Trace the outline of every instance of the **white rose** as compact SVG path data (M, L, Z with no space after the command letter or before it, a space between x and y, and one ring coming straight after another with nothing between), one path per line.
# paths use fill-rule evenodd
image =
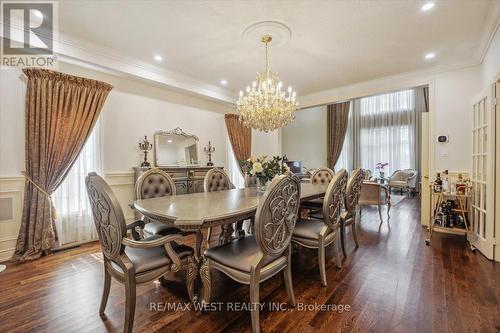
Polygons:
M263 167L261 163L259 162L255 162L253 165L252 171L253 171L255 175L255 173L259 173L263 171Z

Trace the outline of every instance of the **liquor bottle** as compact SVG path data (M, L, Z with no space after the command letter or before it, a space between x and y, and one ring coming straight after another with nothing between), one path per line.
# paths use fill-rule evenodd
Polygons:
M461 195L465 194L466 190L466 185L464 181L463 176L460 172L458 175L458 179L455 186L456 186L456 193L460 195Z
M442 192L442 187L443 183L440 176L440 173L437 173L437 177L435 181L434 182L434 192L438 193Z
M445 170L443 173L443 177L442 184L443 192L447 193L450 192L450 186L448 174L448 170Z

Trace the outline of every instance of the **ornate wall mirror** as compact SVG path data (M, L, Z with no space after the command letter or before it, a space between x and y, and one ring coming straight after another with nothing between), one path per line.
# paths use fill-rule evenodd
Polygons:
M167 167L178 166L188 166L199 165L198 150L198 137L194 135L186 133L180 128L176 128L169 131L159 131L154 134L155 162L157 166L163 166Z

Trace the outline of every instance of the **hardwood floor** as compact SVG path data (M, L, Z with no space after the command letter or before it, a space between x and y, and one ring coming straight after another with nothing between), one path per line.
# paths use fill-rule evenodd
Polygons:
M500 266L466 250L464 241L461 237L436 235L430 248L424 245L424 229L419 225L419 199L405 199L391 209L390 228L385 222L380 228L376 209L364 208L360 228L360 248L354 249L352 238L348 233L348 257L343 260L343 269L335 268L332 248L328 248L327 269L328 288L321 286L315 251L304 249L293 255L293 282L297 302L312 306L326 304L350 306L349 311L323 311L314 309L281 311L265 308L261 313L261 327L264 332L485 332L500 331ZM0 332L122 332L124 316L124 287L113 280L105 321L98 316L98 308L102 290L103 274L100 249L95 242L79 248L58 253L27 264L8 266L7 271L0 273ZM188 301L182 275L178 275L165 287L155 282L138 287L134 332L251 332L249 311L186 311L160 308L156 303L182 304ZM248 287L239 284L219 273L213 272L214 289L213 302L223 302L225 308L231 302L248 302ZM261 302L266 305L272 302L277 304L288 301L280 275L261 284Z

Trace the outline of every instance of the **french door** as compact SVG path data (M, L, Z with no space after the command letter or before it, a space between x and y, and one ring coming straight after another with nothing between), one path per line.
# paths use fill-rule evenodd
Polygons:
M472 153L472 171L471 176L472 194L470 208L471 209L470 216L471 226L470 243L489 259L493 259L494 241L494 187L495 181L494 168L495 158L494 151L495 135L494 131L495 127L495 114L492 110L491 103L491 92L485 91L473 97L472 104L472 122L473 126L472 131L473 146Z

